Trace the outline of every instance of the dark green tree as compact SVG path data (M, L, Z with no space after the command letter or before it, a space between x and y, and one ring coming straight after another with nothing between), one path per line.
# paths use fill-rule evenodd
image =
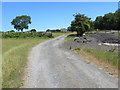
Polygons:
M103 29L103 17L101 16L96 17L96 20L94 22L94 28L97 29Z
M12 32L16 32L13 30L9 31Z
M82 14L74 14L73 16L76 18L71 22L71 26L69 27L68 28L69 31L76 31L78 36L82 36L86 31L90 30L91 23L90 18L89 18L86 16Z
M117 28L116 26L117 22L117 18L114 13L107 13L109 14L105 14L103 18L104 22L103 21L104 27L104 29L109 30L113 30Z
M94 22L94 27L95 29L108 30L120 30L120 10L118 10L114 13L110 13L103 15L105 16L100 16L96 17L96 20Z
M116 29L119 30L120 30L120 9L118 9L115 13L116 19L116 21L117 25L116 23Z
M70 25L67 29L67 31L72 31L71 28L71 27Z
M26 15L21 15L23 16L18 16L14 19L12 20L11 24L14 25L14 28L19 31L20 29L23 33L23 29L28 29L28 24L31 24L31 17Z
M31 29L30 31L32 32L36 32L36 29Z

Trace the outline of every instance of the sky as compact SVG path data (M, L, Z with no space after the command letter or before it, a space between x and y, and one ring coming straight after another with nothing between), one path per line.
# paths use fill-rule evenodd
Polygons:
M36 29L38 31L44 31L48 29L53 29L68 28L66 27L70 26L71 21L75 19L74 18L73 14L78 13L84 14L89 17L93 20L98 16L102 16L107 13L111 12L115 12L118 8L118 3L116 2L2 2L2 30L5 31L14 30L14 26L12 26L10 22L17 16L23 15L27 15L31 17L32 21L31 19L32 23L29 25L29 29L27 30ZM25 31L27 31L26 29Z
M0 0L3 2L118 2L120 0Z

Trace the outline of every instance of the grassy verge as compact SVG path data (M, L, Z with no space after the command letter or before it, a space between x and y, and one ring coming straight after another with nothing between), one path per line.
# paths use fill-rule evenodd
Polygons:
M72 41L75 37L66 37L64 40L64 42L68 42Z
M24 68L27 62L27 58L28 54L32 47L46 40L48 40L48 38L31 38L27 39L27 38L25 39L4 39L2 40L3 48L2 46L3 52L2 50L3 58L2 72L3 78L3 88L16 88L22 86L23 82L22 77L23 79L24 72Z
M120 37L120 32L112 32L112 34L116 35L116 36Z
M80 51L84 52L83 51L93 56L99 60L103 60L107 63L111 63L110 64L115 66L118 67L118 53L116 52L103 51L93 50L95 49L81 48L75 48L74 50Z
M52 35L55 37L68 34L68 32L63 32L65 33L61 32L52 32Z
M63 35L75 34L77 32L54 32L51 34L55 37Z
M24 69L26 65L27 61L28 54L33 46L35 46L40 43L45 41L46 40L51 39L47 37L42 37L38 38L40 37L30 38L30 37L28 38L6 38L2 39L2 47L0 51L2 51L2 56L4 57L0 60L3 62L1 66L2 66L2 73L1 77L3 74L3 88L17 88L21 86L22 86L24 81L22 80L24 75ZM67 33L53 33L53 37L57 37L57 36L69 34Z
M76 48L72 50L74 51L79 55L84 58L87 59L88 62L94 64L94 65L104 69L106 71L111 73L109 74L116 76L114 77L118 77L118 66L119 68L118 60L119 58L117 57L120 55L120 52L118 56L118 54L117 52L107 52L109 51L103 52L105 51L100 51L92 49L84 48Z

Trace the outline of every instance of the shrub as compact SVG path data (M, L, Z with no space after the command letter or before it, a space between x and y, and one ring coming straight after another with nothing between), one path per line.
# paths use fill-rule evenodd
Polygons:
M80 48L75 48L72 50L80 50Z
M35 32L37 33L30 33L26 32L28 33L24 32L23 33L21 32L6 32L8 33L3 33L2 36L2 38L28 38L33 37L31 38L39 37L52 38L53 37L52 34L48 34L44 33L46 34L40 33Z

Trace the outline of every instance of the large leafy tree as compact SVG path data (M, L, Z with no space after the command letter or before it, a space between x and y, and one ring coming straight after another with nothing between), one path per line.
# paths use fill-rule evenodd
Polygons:
M103 29L103 17L102 16L98 16L94 22L94 28L97 29Z
M26 15L21 15L23 16L18 16L14 19L12 20L11 24L14 25L14 28L19 31L21 31L19 30L23 31L23 29L28 29L28 24L31 24L31 17Z
M117 25L116 23L117 30L120 30L120 9L119 9L115 12L116 19Z
M90 18L89 18L86 16L82 14L74 14L73 16L76 18L71 22L71 26L69 27L68 28L69 31L76 31L78 36L82 36L84 33L90 29L91 23Z
M100 16L96 17L96 21L95 19L94 24L95 29L108 30L120 30L120 9L118 10L114 13L110 13L103 15L105 16Z

